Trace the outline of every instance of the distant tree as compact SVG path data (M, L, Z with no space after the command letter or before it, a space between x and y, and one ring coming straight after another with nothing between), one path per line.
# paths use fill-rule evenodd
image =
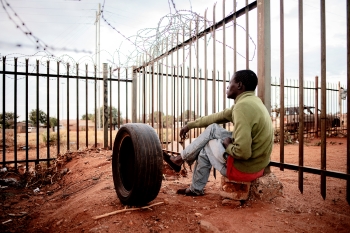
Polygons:
M112 106L112 126L114 126L118 124L118 120L120 115L120 124L122 124L124 123L124 119L121 116L122 113L120 112L119 114L119 110L116 108ZM101 119L99 127L102 127L103 125L103 107L101 107L99 113L100 111L100 119ZM95 121L95 115L93 112L92 114L88 114L88 120ZM110 112L109 114L110 109L108 107L108 118L107 123L109 126L110 116ZM82 118L84 120L86 119L86 115L83 115ZM98 120L97 123L98 125ZM98 115L98 112L97 113Z
M5 128L11 128L9 127L13 126L14 122L15 119L15 114L12 112L5 112L5 114L3 115L1 112L0 117L0 123L3 128L3 124ZM3 122L3 117L4 115L5 117L5 122ZM19 116L16 117L17 119Z
M159 123L159 113L162 120L164 116L164 113L159 111L155 111L153 114L153 122L155 123ZM152 114L149 114L148 119L148 123L151 123L152 121Z
M38 122L42 124L47 124L47 114L41 110L39 108L39 118L37 122L37 115L36 117L37 111L37 109L33 109L29 114L29 117L31 121L35 126L37 123Z
M174 116L170 115L165 115L167 116L163 116L163 127L169 127L173 125L174 120Z
M183 120L183 121L187 122L193 120L194 118L198 118L197 114L196 116L194 111L186 110L178 117L181 118L182 116Z
M58 126L58 122L57 118L51 117L50 116L50 121L49 125L50 129L52 126L53 129L52 130L54 131L54 127L57 126Z
M94 119L94 114L88 114L86 118L86 114L85 114L83 115L82 116L82 120L87 120L85 119L92 120Z

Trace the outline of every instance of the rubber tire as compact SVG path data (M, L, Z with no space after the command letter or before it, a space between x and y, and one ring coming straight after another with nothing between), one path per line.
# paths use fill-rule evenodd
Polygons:
M137 123L130 123L124 125L119 129L114 142L112 162L113 181L117 195L123 205L138 206L144 205L155 199L159 192L161 186L163 165L162 148L158 137L154 129L149 125Z

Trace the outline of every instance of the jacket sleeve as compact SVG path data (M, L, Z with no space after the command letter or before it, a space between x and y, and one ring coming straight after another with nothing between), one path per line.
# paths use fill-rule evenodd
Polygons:
M194 121L188 123L187 125L190 129L195 128L206 127L209 125L214 123L221 124L229 122L233 122L232 116L233 105L232 107L224 109L223 111L206 116L199 118Z
M242 160L246 160L250 158L252 153L251 148L252 142L252 138L251 133L252 131L249 119L250 119L250 117L246 115L250 113L245 112L242 108L236 108L233 112L234 123L235 129L233 134L234 140L234 142L228 145L228 146L225 151L236 159Z

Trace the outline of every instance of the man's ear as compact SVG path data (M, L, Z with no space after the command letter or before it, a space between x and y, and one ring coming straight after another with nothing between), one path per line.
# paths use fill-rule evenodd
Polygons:
M239 82L238 84L238 88L240 91L243 87L243 86L242 82Z

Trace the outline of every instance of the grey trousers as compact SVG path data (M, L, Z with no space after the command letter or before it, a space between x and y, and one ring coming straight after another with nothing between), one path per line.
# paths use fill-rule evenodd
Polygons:
M208 180L210 173L211 168L213 167L217 170L224 176L226 176L226 163L223 157L225 150L222 144L222 140L228 137L232 138L232 133L223 128L217 124L210 124L205 130L205 131L181 152L181 158L185 161L190 165L196 161L193 173L192 182L190 188L191 191L200 194L204 194L203 190Z

